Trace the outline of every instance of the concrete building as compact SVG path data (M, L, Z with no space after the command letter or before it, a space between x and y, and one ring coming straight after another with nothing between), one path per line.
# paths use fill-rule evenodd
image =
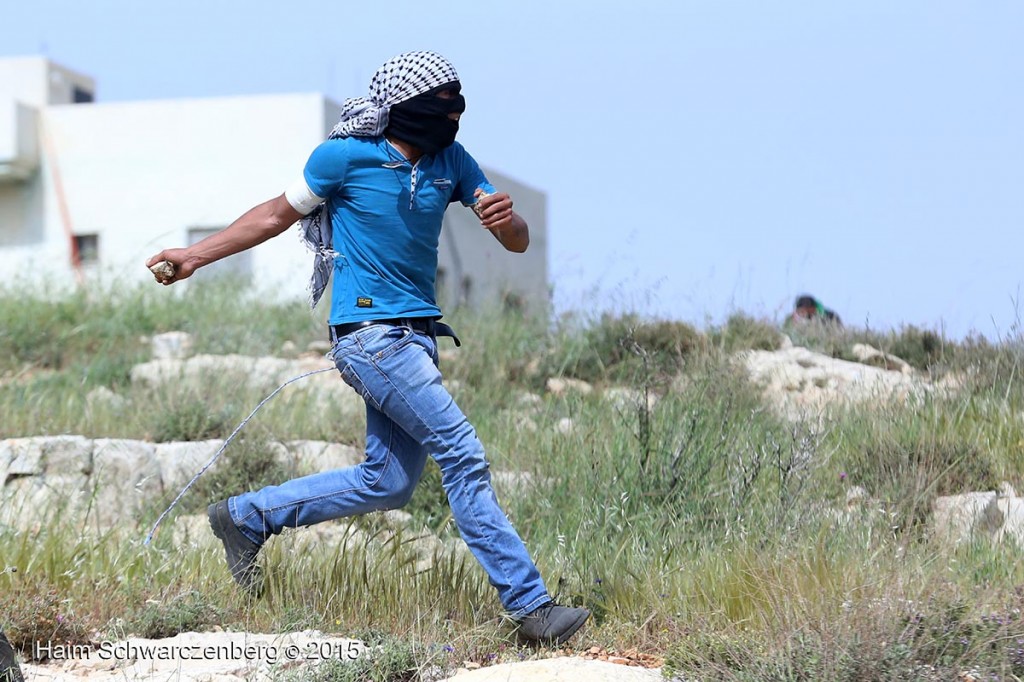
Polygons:
M62 285L79 281L130 282L150 278L143 261L162 248L190 244L222 228L250 207L278 194L300 173L311 150L323 140L339 116L340 105L319 94L300 94L96 103L94 80L38 57L0 59L0 281L6 283L45 280ZM534 307L548 302L545 194L489 169L481 160L492 183L513 195L517 209L531 225L531 246L526 254L510 254L459 204L452 205L444 218L437 291L443 303L478 305L511 297ZM205 269L194 277L231 273L280 298L304 298L312 259L300 242L296 230Z

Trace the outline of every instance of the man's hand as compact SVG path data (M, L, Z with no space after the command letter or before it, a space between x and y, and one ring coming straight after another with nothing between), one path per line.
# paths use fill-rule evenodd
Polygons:
M500 192L488 195L483 190L478 188L473 195L478 199L478 213L482 226L490 231L508 251L524 252L529 244L529 233L527 224L520 216L513 211L513 203L511 197L506 193Z
M478 215L483 226L490 230L501 230L512 226L513 204L511 197L506 193L499 192L485 196L484 190L478 188L473 195L478 198Z
M156 275L158 282L165 285L169 285L175 282L188 278L198 267L198 263L188 255L188 250L183 248L176 248L174 249L166 249L153 256L146 262L146 266L151 268L156 264L162 261L170 262L174 267L174 275L168 278Z

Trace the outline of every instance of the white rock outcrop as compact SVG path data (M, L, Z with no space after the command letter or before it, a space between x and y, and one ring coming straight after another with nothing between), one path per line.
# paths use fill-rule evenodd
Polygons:
M572 393L580 395L590 395L594 390L593 386L587 382L577 379L569 378L553 377L546 380L546 390L553 395L560 397Z
M867 344L858 343L853 345L851 351L853 356L859 363L881 368L891 371L896 371L905 374L910 374L914 372L913 367L908 363L900 358L882 351Z
M856 362L845 361L821 354L802 347L793 347L775 351L752 350L738 354L737 358L751 378L764 387L766 398L786 417L797 419L820 415L834 404L850 403L904 401L923 396L933 390L934 386L924 379L911 372L893 371Z
M639 389L617 386L613 386L606 389L602 394L602 398L609 402L618 410L624 412L634 412L641 408L652 410L659 400L659 396L651 391L646 394Z
M163 476L160 464L156 457L156 446L145 442L117 439L98 439L93 442L93 470L90 477L91 487L95 489L97 501L96 512L99 525L106 527L116 524L119 520L133 517L146 500L151 500L163 493Z
M200 390L213 385L240 386L256 392L268 394L286 382L308 372L334 369L333 363L325 357L305 355L295 359L288 359L266 356L258 357L233 354L223 355L200 354L186 359L158 359L134 366L130 374L133 385L162 390ZM340 377L337 371L325 371L304 378L288 386L276 399L288 400L290 396L310 396L318 400L330 401L339 407L343 416L355 416L364 414L366 404Z
M932 531L937 538L955 544L980 539L999 543L1009 538L1020 544L1024 539L1024 499L1018 498L1012 486L1004 481L997 491L981 492L971 492L959 495L940 497L934 501L932 511Z
M190 355L193 344L193 338L190 333L179 331L173 331L154 335L151 340L151 351L153 359L183 359Z
M60 513L62 519L88 519L90 527L106 528L127 521L134 523L143 507L154 500L176 494L214 455L223 445L223 440L159 443L122 439L90 439L80 436L61 435L0 440L0 523L22 529L36 527ZM301 474L347 467L359 463L364 457L362 450L351 446L317 441L291 441L267 444L276 460Z

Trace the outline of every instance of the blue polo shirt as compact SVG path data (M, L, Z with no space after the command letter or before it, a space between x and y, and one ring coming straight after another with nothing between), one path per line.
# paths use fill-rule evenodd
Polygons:
M327 201L333 228L333 249L338 253L334 265L330 325L380 318L441 316L435 292L439 237L444 213L450 202L475 203L474 192L479 187L490 193L495 191L477 164L458 142L435 154L425 155L413 166L383 136L370 138L348 137L325 141L313 151L304 169L304 178L311 192Z

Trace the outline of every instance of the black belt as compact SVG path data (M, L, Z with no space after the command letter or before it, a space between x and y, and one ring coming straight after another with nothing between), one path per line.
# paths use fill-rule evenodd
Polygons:
M457 347L461 347L461 342L450 325L438 321L434 318L391 318L387 319L367 320L330 326L332 343L342 337L364 328L376 325L383 325L407 327L419 333L433 337L449 337L453 339Z

